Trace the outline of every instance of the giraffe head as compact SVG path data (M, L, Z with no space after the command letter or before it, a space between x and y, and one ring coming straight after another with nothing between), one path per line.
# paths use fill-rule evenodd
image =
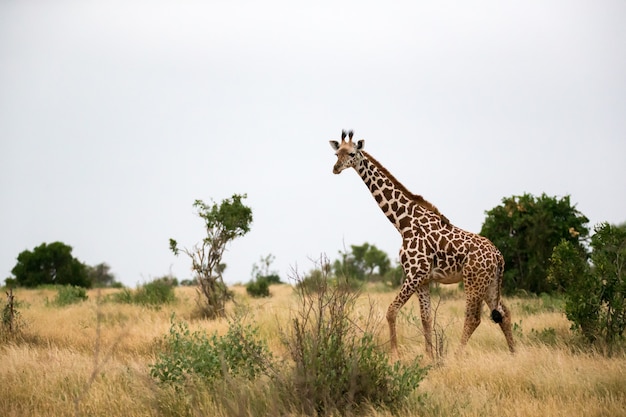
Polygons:
M330 145L335 151L337 157L337 161L333 168L333 173L338 174L343 170L347 168L356 166L359 161L363 158L361 151L364 147L364 140L358 140L355 144L353 141L353 131L349 131L347 134L344 129L341 136L341 143L333 140L329 141ZM349 141L345 141L346 136L348 136Z

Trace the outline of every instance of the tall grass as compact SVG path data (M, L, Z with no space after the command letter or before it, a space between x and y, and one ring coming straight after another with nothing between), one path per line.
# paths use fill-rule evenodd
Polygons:
M248 382L228 378L213 391L201 382L189 382L187 394L183 396L173 387L164 386L151 377L149 368L163 351L161 340L171 327L171 313L187 322L190 330L226 335L230 326L227 320L207 321L195 319L195 288L175 288L177 302L155 309L137 304L99 303L96 291L89 291L87 301L62 307L46 306L46 300L55 297L54 289L14 290L14 296L25 324L22 338L0 343L0 416L169 416L200 415L233 416L278 415L286 407L264 378ZM443 356L440 366L431 369L405 403L394 412L364 403L359 415L378 417L396 415L401 417L418 415L459 416L626 416L626 357L623 352L610 358L589 350L569 330L570 324L551 300L513 298L508 300L517 329L518 353L510 355L499 327L485 317L461 356L449 353ZM300 300L289 285L272 286L272 297L259 299L248 297L243 286L233 288L237 305L230 305L230 313L245 313L255 324L273 356L289 361L289 350L281 340L281 332L298 311ZM374 343L387 350L388 335L383 315L394 293L366 291L355 300L354 310L357 316L371 316L383 324L374 330ZM454 352L459 342L463 319L464 303L462 292L450 291L443 299L437 314L444 327L450 352ZM401 316L398 322L399 344L402 362L408 364L416 357L424 354L423 337L414 324ZM304 409L292 408L288 415L307 415ZM404 309L417 308L417 303L410 302ZM103 290L103 297L119 290ZM101 354L96 361L96 340Z

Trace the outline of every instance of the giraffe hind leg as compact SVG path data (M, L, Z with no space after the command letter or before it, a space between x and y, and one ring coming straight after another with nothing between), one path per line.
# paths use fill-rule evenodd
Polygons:
M502 303L500 303L500 307L504 313L500 322L499 322L494 319L499 325L506 339L509 349L511 353L515 353L515 345L512 333L512 329L511 316L510 312L506 306Z
M466 309L464 326L459 349L459 352L463 351L464 348L475 330L479 325L481 321L481 300L474 297L468 297L466 301Z
M499 325L506 339L510 352L515 353L515 348L512 333L511 315L509 309L505 306L500 297L496 287L491 286L489 294L487 294L486 303L492 309L491 314L492 320Z

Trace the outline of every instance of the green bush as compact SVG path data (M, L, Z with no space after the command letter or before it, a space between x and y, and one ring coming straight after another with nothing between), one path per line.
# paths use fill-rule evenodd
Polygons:
M85 288L76 286L66 285L68 286L59 286L57 289L57 295L51 304L58 306L64 306L77 303L84 301L88 299Z
M158 279L151 282L144 284L137 289L133 296L133 302L136 304L154 306L171 303L175 301L175 296L173 286L173 284L167 281L160 279Z
M269 283L266 279L262 278L258 278L255 280L249 282L246 286L246 290L248 294L252 297L258 298L263 297L269 297L270 295L269 287Z
M257 330L238 321L231 322L227 334L219 337L214 333L211 337L204 332L190 332L187 324L181 321L176 321L173 315L169 334L164 337L163 343L166 350L160 354L156 363L150 366L150 372L151 376L164 383L182 384L189 378L197 377L209 383L216 382L227 375L249 379L253 379L261 375L271 361L272 356L265 343L258 338Z
M597 226L591 240L592 251L589 262L583 252L567 241L562 241L554 250L552 255L549 279L564 289L566 298L565 311L568 318L573 324L573 328L580 331L589 342L603 341L610 350L616 342L623 341L626 327L626 226L613 226L605 223Z
M163 304L173 303L176 300L173 286L176 284L173 281L160 278L148 283L142 285L134 291L124 288L120 291L109 295L106 299L113 302L127 304L136 304L153 307L158 307Z
M126 288L124 288L119 292L118 292L111 294L106 297L107 300L110 300L117 303L128 304L132 304L133 302L133 293L130 289Z
M282 283L279 275L277 274L269 274L267 275L263 275L259 277L266 281L271 285L274 284L280 284Z
M214 404L222 408L224 415L314 415L321 416L358 414L364 410L360 407L380 407L393 411L401 408L425 376L428 368L421 367L417 360L407 365L397 362L391 364L385 350L375 339L373 311L364 318L354 313L354 306L359 294L342 285L330 285L323 272L317 285L312 289L305 285L296 286L301 303L287 327L280 330L281 339L289 354L289 358L275 359L269 351L266 342L259 338L256 327L244 326L238 318L230 322L227 333L222 336L210 335L202 331L191 332L186 324L172 318L169 333L162 338L162 352L150 367L150 375L161 383L160 388L166 393L175 394L164 407L175 407L178 414L193 415L197 391L210 390Z
M300 291L311 292L320 292L325 288L327 284L327 280L326 273L319 269L313 269L309 274L302 278L296 279L296 289Z

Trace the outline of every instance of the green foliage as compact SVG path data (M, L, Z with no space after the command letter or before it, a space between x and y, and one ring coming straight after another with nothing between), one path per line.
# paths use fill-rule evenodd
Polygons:
M219 204L215 203L207 204L200 200L196 200L193 205L198 215L204 222L206 237L192 249L179 249L177 241L171 238L169 242L171 251L176 255L182 252L188 255L192 261L192 269L195 274L195 281L204 300L204 304L200 306L201 314L207 318L223 317L225 313L225 303L233 297L224 284L222 276L225 266L221 261L226 247L231 241L248 233L252 222L252 210L241 202L247 195L234 194L230 199L225 199Z
M157 306L174 302L175 300L173 285L170 281L162 279L157 279L155 280L144 284L137 289L132 298L133 303L142 305L153 306Z
M140 286L134 291L125 288L118 292L109 295L107 299L113 302L127 304L135 304L152 307L159 307L164 304L172 303L176 301L174 290L177 281L171 277L165 276L144 284Z
M117 303L126 304L132 304L133 302L133 293L130 289L126 288L124 288L119 292L118 292L111 294L106 297L107 300L110 300Z
M49 244L43 243L35 248L33 251L26 250L20 253L17 258L17 263L11 271L15 277L15 281L17 285L25 287L34 287L47 284L58 285L71 285L84 287L88 288L92 285L89 279L86 266L71 255L72 247L60 242L54 242Z
M327 285L329 285L342 288L343 290L355 292L360 290L363 286L363 282L349 276L341 275L331 279L329 276L331 268L329 264L323 266L324 269L313 269L308 274L303 277L299 277L296 283L296 288L299 290L305 290L312 293L324 291Z
M401 265L396 265L396 266L388 270L384 277L384 281L393 287L397 287L401 286L405 278L405 274L403 269Z
M373 338L372 311L365 321L355 318L354 307L358 295L342 286L330 285L324 273L318 287L312 292L307 284L296 287L301 300L299 311L292 321L292 327L284 336L284 342L295 365L291 382L293 394L302 403L297 407L309 415L333 415L338 412L342 414L351 411L358 411L359 405L366 404L393 409L401 406L403 402L417 387L426 374L426 370L415 361L407 365L397 362L391 365L385 350L380 347Z
M327 279L323 271L319 269L315 269L311 271L304 278L298 279L296 283L296 287L298 290L310 292L318 292L325 288L326 283L325 280Z
M364 281L370 281L374 279L381 279L391 268L391 263L387 255L384 251L380 250L374 245L366 243L362 245L351 245L351 252L339 252L342 259L334 261L333 268L334 272L337 277L343 276Z
M52 304L61 307L82 302L87 300L88 298L85 288L80 287L76 286L67 285L65 286L59 286L57 289L57 294L55 298L52 302Z
M182 387L189 378L199 378L210 384L219 382L226 376L236 377L252 380L262 375L273 358L265 343L258 338L257 330L249 326L244 326L239 320L231 322L227 333L221 337L216 334L210 336L201 331L191 332L186 323L177 320L172 316L169 334L164 337L163 342L165 351L160 354L156 362L150 366L150 375L161 382L176 384Z
M545 345L552 346L556 345L557 341L557 334L555 329L551 327L545 328L540 331L531 328L531 332L530 339Z
M285 329L281 329L281 339L290 354L290 360L278 361L271 355L265 341L260 339L256 328L243 325L239 318L230 322L228 332L222 336L201 331L191 332L186 323L172 319L170 331L162 340L162 352L150 367L150 375L161 383L162 390L172 389L181 402L176 404L178 414L192 414L197 389L209 389L214 395L213 401L224 408L226 415L247 415L357 415L364 405L395 410L402 408L428 371L416 361L406 364L398 362L391 364L385 350L374 338L374 310L366 318L355 315L354 306L358 295L340 285L329 285L327 279L330 268L327 262L319 271L321 275L321 285L312 293L307 285L296 285L301 301L300 308Z
M552 295L543 293L538 296L530 294L526 297L522 298L519 307L520 310L523 315L530 316L546 312L558 312L563 311L565 303L562 295Z
M249 282L246 286L246 290L248 294L252 297L258 298L263 297L269 297L270 295L269 285L269 281L263 278L257 278L257 279Z
M626 327L626 226L613 226L605 223L597 226L591 240L592 251L589 263L585 253L568 241L563 241L555 248L551 259L550 280L565 288L566 303L565 307L566 315L573 324L573 328L580 330L588 341L602 340L610 348L618 341L623 340Z
M584 247L582 243L587 237L589 232L586 226L589 220L571 205L569 195L560 199L542 194L539 198L528 194L503 198L502 204L487 212L487 217L481 231L482 235L490 239L500 250L505 258L506 266L504 277L503 290L507 293L522 291L538 294L555 292L560 288L546 279L550 256L554 248L562 240L566 240L581 251Z

